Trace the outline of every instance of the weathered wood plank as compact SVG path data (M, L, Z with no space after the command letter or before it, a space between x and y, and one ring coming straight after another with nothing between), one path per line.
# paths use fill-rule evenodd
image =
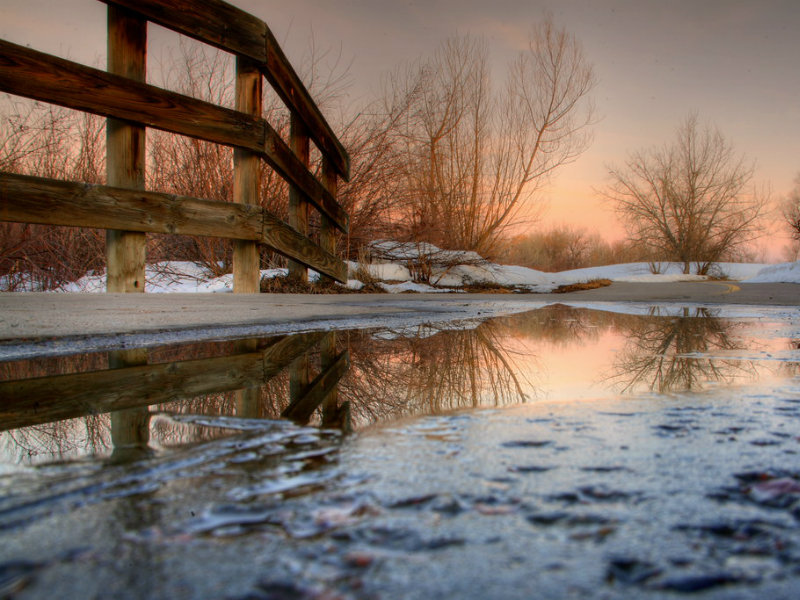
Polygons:
M107 21L108 71L135 81L142 82L146 79L147 21L137 14L120 7L108 6ZM109 185L141 190L145 188L145 128L135 123L108 118L106 148L106 172ZM107 231L106 242L106 288L107 292L145 293L146 238L142 233L121 229Z
M349 229L349 215L338 203L334 198L297 158L290 148L273 129L269 128L266 134L264 157L273 168L280 173L286 173L284 179L304 192L308 200L324 215L328 216L342 232L347 233Z
M6 382L0 382L0 396L3 400L0 410L0 431L90 414L103 413L167 402L204 394L238 389L252 385L261 380L263 370L262 353L251 353L238 356L114 369L102 371Z
M269 347L262 352L263 355L264 381L270 379L275 376L284 369L297 358L311 350L324 336L325 332L309 332L309 333L287 336Z
M266 23L244 11L219 0L206 0L201 3L191 0L103 0L138 12L155 23L226 51L258 61L265 76L287 106L301 117L308 128L311 136L324 155L330 159L338 172L345 180L349 179L349 156L286 57Z
M264 217L264 230L262 238L262 242L284 255L342 283L347 283L347 268L344 262L334 255L323 250L313 242L295 230L272 215L265 212Z
M288 224L304 236L308 235L309 213L309 206L301 190L294 186L289 187ZM310 159L310 146L306 128L297 115L292 113L290 127L290 147L297 158L307 169ZM308 272L305 266L294 261L289 261L288 268L288 274L290 278L306 283L308 282Z
M257 152L262 151L264 143L263 123L251 116L149 85L0 40L0 88L7 92L104 116L132 121L156 128L231 146L239 145Z
M307 351L323 337L324 333L317 332L285 337L263 351L215 358L147 365L57 376L0 382L0 431L88 415L123 410L168 402L196 396L251 387L262 384L282 371L292 361Z
M218 202L168 194L69 182L0 172L0 220L5 221L111 229L123 227L134 231L207 236L259 241L280 253L345 283L347 274L346 266L339 258L323 250L282 221L259 206Z
M259 205L259 192L260 156L252 151L236 147L234 151L233 164L233 198L236 203L252 205ZM235 108L239 111L259 118L262 110L262 76L253 60L239 56L236 62L236 83ZM258 248L254 242L240 240L235 242L233 252L233 287L235 293L258 293L260 289L260 264Z
M123 228L145 232L208 236L258 241L262 240L262 207L197 199L189 197L62 181L0 172L0 220L55 225L113 229Z
M308 385L303 395L293 400L291 404L283 411L282 416L301 423L307 423L315 410L321 405L324 400L332 394L340 380L349 369L349 351L344 351L329 368L322 372Z
M236 7L218 0L204 0L200 3L195 0L102 0L108 4L119 5L138 12L155 23L226 51L248 57L261 62L266 61L265 25L263 21Z
M109 117L126 120L163 130L230 146L244 148L257 153L289 183L302 189L311 203L334 222L340 230L347 232L349 219L347 214L334 198L294 155L289 147L266 121L249 115L85 66L0 40L0 90L38 100Z

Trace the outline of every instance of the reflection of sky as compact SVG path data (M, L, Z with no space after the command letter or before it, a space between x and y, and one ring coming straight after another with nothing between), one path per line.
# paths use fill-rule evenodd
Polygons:
M521 372L532 385L529 396L534 400L555 401L576 401L617 397L629 378L620 367L622 356L634 340L629 332L603 323L602 313L590 313L589 326L597 329L598 335L570 341L560 340L556 342L541 339L517 337L509 347L522 354L517 362ZM750 327L732 334L738 348L716 349L689 354L690 365L704 366L710 364L719 370L727 385L741 385L783 376L800 358L800 353L794 350L790 339L778 335L764 338L757 330L762 327L770 328L770 323L759 323L757 328ZM625 394L648 393L647 385L641 383ZM700 379L699 388L718 386L714 381L704 381ZM725 320L721 323L739 326L742 322ZM772 324L780 334L781 324ZM673 347L668 353L672 357Z
M713 121L741 152L757 162L757 180L770 184L775 198L787 193L797 172L797 140L800 135L800 79L795 61L800 54L800 11L795 0L719 0L658 2L654 0L500 0L489 3L476 0L439 0L428 2L294 0L236 0L232 3L266 20L296 65L308 54L312 34L318 54L322 54L321 73L338 61L340 67L350 65L350 108L358 107L380 91L382 79L399 64L431 53L444 37L456 34L484 35L489 38L494 82L502 83L504 66L525 42L529 26L549 10L557 23L579 37L600 79L594 94L598 116L594 144L578 161L562 170L545 195L550 198L549 222L570 222L593 229L601 227L604 235L618 234L608 207L599 203L593 190L605 184L607 162L621 163L627 152L667 142L678 122L692 110ZM105 50L105 5L91 0L1 0L0 37L92 64L102 64ZM164 43L175 44L173 37L154 27L151 54L157 58Z
M615 394L608 384L602 381L603 377L610 372L616 354L624 344L624 337L616 332L604 331L597 339L570 344L542 348L538 358L538 363L541 371L538 377L542 387L541 400L587 400L614 396Z

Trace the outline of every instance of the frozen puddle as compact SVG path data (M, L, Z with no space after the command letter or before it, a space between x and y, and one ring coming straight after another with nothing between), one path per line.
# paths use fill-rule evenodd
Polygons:
M624 314L554 306L528 313L443 329L356 331L153 349L144 357L133 354L73 356L0 364L3 419L0 448L0 597L26 598L75 597L154 598L426 598L797 598L800 591L800 312L751 310L745 315L697 308Z

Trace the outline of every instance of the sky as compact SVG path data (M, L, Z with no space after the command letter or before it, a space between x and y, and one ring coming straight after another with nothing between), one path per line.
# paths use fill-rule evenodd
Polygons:
M677 125L692 111L721 130L737 151L756 163L755 184L769 186L774 200L788 195L800 170L800 3L796 0L497 0L335 0L233 0L235 4L267 22L292 62L300 62L312 46L348 67L349 101L358 106L380 94L382 80L402 64L431 54L445 38L463 33L487 37L494 81L500 84L505 78L505 66L523 48L532 25L547 14L579 39L599 81L593 92L597 115L592 146L575 162L562 168L542 194L548 207L542 225L565 223L594 230L611 239L623 237L610 206L601 201L597 192L609 183L607 166L622 164L630 152L669 142ZM91 0L0 0L0 38L93 65L105 63L105 4ZM784 239L777 231L764 240L774 260ZM154 28L150 39L169 44L171 38Z

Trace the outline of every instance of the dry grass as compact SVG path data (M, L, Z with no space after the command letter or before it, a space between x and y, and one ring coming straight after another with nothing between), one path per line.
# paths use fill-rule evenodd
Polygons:
M511 294L517 292L516 288L499 285L501 284L486 282L482 282L480 283L473 283L466 285L461 288L464 292L471 293L498 294Z
M350 289L332 282L323 282L312 283L302 282L283 276L266 279L262 279L260 288L262 293L330 294L343 294L388 293L378 282L367 273L359 273L358 279L365 285L359 290ZM464 292L476 294L511 294L525 292L523 290L494 283L474 283L460 288ZM577 291L594 289L611 285L611 281L607 279L597 279L588 282L558 286L552 293L567 293ZM401 293L419 293L414 290L407 290Z
M313 283L305 282L286 276L277 276L279 277L265 278L261 279L260 286L261 293L282 293L313 294L326 294L341 293L342 287L332 283L324 282Z
M605 279L595 279L588 282L564 285L560 286L553 291L553 293L566 293L578 291L595 289L611 285L611 280Z
M277 276L279 277L267 278L262 279L260 283L260 291L263 293L281 293L286 294L290 293L303 294L343 294L366 293L386 293L384 289L379 286L375 282L366 283L362 289L358 290L351 289L333 282L304 282L285 276Z

